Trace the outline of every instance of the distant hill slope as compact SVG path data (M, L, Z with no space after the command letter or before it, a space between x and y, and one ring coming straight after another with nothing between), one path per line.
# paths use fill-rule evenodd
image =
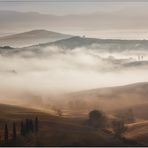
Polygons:
M96 49L108 52L115 52L129 50L133 50L146 49L148 45L148 41L146 40L126 40L110 39L106 39L88 38L75 36L70 38L57 41L56 41L52 43L46 43L41 45L43 46L47 46L54 45L63 48L68 49L72 49L80 47L87 47L96 48Z
M53 42L59 40L69 38L72 36L70 35L68 35L54 32L45 30L34 30L30 31L22 33L11 35L3 37L0 37L0 46L5 46L20 47L29 46L37 44L49 42Z
M13 47L17 48L24 47L23 50L30 50L35 51L39 50L43 48L54 46L59 47L59 49L70 50L77 48L84 48L93 50L94 49L102 53L102 52L109 53L119 53L124 52L127 54L128 51L134 51L135 55L142 54L142 55L146 52L148 52L147 48L148 46L148 40L128 40L110 39L106 39L88 38L82 37L69 35L43 30L34 30L32 31L23 33L9 36L3 37L0 38L0 47L7 46ZM133 65L135 64L134 62Z
M105 111L115 110L119 109L123 109L128 107L132 107L136 105L145 104L143 103L148 103L148 83L146 82L144 83L138 83L129 85L113 87L103 88L96 89L77 92L70 94L65 99L65 101L71 110L73 109L74 110L79 108L82 109L87 110L96 108L101 109Z
M135 105L131 106L133 107L127 108L116 110L114 111L116 115L116 112L118 115L118 113L122 114L126 114L129 109L132 109L134 117L139 120L142 120L140 119L144 120L148 120L148 101L144 103L143 104L143 100L142 99L141 104Z
M0 124L6 121L18 121L16 120L20 121L20 120L28 117L29 118L34 118L36 116L41 116L39 117L43 116L41 117L45 116L49 116L53 117L52 116L39 110L35 109L33 109L25 107L14 105L4 104L0 104ZM1 124L0 126L1 128Z

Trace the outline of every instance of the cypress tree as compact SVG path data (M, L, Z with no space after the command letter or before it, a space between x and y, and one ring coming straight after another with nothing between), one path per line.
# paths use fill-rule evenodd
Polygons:
M30 120L30 128L31 132L34 132L34 129L33 122L34 121Z
M16 125L14 121L13 123L13 140L16 141L16 135L17 137L16 132Z
M21 136L25 136L24 131L24 126L23 121L21 121L20 134Z
M29 119L26 119L25 128L25 134L28 134L29 132Z
M32 131L31 126L31 120L29 118L29 131Z
M4 140L6 144L8 141L8 128L7 124L5 124L4 131Z
M35 120L35 132L38 132L39 128L38 127L38 117L36 117Z

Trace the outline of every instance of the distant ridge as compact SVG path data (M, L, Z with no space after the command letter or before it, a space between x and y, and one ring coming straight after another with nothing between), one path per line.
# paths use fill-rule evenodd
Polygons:
M138 82L140 83L135 83L127 85L111 87L99 88L75 92L68 94L67 98L69 98L66 100L65 98L65 102L67 101L67 103L73 102L75 101L79 102L79 101L83 102L83 108L89 108L91 109L95 107L100 108L101 108L105 111L121 110L122 109L131 107L136 106L140 104L145 104L147 102L148 94L148 82ZM146 116L147 117L148 119L148 116Z
M58 40L65 39L72 37L71 35L64 34L51 31L46 31L48 30L39 29L41 30L33 30L25 32L12 35L4 36L5 37L0 37L0 46L7 46L16 47L14 48L19 47L24 47L33 45L38 44L49 42L53 42Z
M112 39L105 39L93 38L89 38L77 36L74 36L69 38L60 40L53 42L40 44L40 46L51 46L53 45L61 48L68 49L72 49L82 47L87 47L85 48L91 47L91 50L94 46L98 46L99 45L103 51L113 51L118 52L116 51L133 50L139 50L139 48L142 49L147 49L148 45L148 40L130 40ZM97 48L98 49L100 50L101 49Z

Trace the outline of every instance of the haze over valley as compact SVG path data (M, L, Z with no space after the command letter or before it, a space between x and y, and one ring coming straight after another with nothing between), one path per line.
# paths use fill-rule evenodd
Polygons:
M78 91L104 87L108 87L115 86L124 85L132 83L148 81L147 72L147 68L148 64L147 57L148 55L147 50L148 40L120 40L88 38L76 36L67 38L68 36L63 35L59 33L52 33L44 30L36 31L35 30L30 32L35 39L39 37L35 35L37 31L42 34L47 34L49 33L53 36L57 36L60 34L63 39L59 40L58 36L56 41L51 41L44 43L36 43L38 44L26 47L29 43L26 43L25 47L17 48L9 46L0 46L0 52L1 56L0 57L1 61L0 65L1 89L1 98L10 98L23 97L28 94L42 98L47 100L50 95L56 95ZM3 40L17 37L20 41L22 34L17 35L3 37ZM23 34L30 34L28 32ZM8 91L9 89L9 93L5 93Z
M100 0L96 1L83 2L63 1L22 1L22 2L10 0L6 2L0 0L0 138L0 146L147 146L148 128L148 92L148 38L147 3L140 2L141 6L135 3L100 2Z

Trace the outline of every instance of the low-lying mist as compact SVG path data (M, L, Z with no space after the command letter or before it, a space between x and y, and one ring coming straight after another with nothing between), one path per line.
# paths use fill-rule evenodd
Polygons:
M148 81L148 68L147 70L148 64L147 57L148 53L146 51L140 54L145 56L138 60L139 53L135 52L109 53L101 52L97 49L78 48L66 50L55 46L50 46L48 47L40 47L36 48L30 47L30 49L13 49L4 54L1 51L0 60L0 98L5 100L19 98L20 100L30 98L40 98L46 101L52 96L56 96L62 94L78 91L97 88L113 86L123 85L131 83L142 82Z

